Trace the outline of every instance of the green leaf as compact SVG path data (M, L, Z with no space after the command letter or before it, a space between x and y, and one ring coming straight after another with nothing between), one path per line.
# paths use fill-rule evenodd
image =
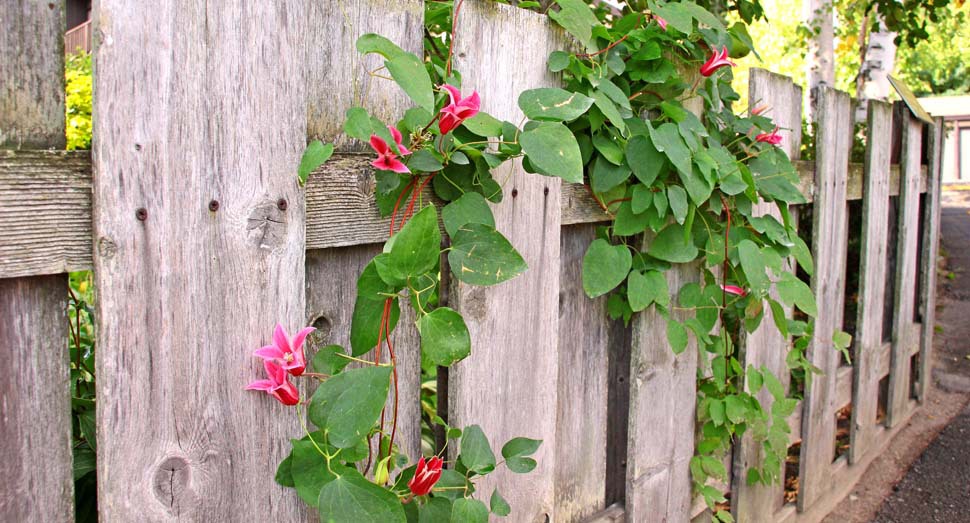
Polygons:
M817 316L817 306L811 288L791 273L784 273L779 281L776 282L776 287L780 299L786 304L790 306L795 305L806 314L813 317Z
M559 72L565 69L569 66L571 58L570 54L563 51L553 51L550 55L547 63L548 67L551 72Z
M683 4L673 2L662 4L658 4L651 2L649 7L658 15L665 19L669 26L687 35L691 34L693 30L693 19L689 11L683 8Z
M402 89L415 103L429 112L434 110L434 94L431 79L421 60L412 53L406 53L391 60L386 61L385 65L395 81Z
M692 171L691 163L692 159L691 151L687 147L682 137L676 124L668 122L661 125L655 129L651 128L650 135L654 145L659 151L664 153L670 161L682 175L689 175Z
M738 253L742 269L747 278L750 289L756 294L761 295L765 294L770 284L766 271L765 264L761 251L755 243L749 240L742 240L738 245Z
M744 421L747 408L741 399L736 396L730 395L725 398L726 416L732 423L737 424Z
M380 302L360 296L358 296L355 303L351 321L351 331L350 335L352 355L356 357L366 353L376 347L384 305ZM397 298L392 301L391 306L388 331L392 333L398 321L400 310Z
M668 319L666 331L668 341L670 345L671 349L674 354L680 354L687 348L688 338L687 332L683 324L673 319Z
M338 448L348 448L357 444L376 423L387 398L391 368L386 366L369 366L361 368L348 370L329 378L319 385L312 398L308 410L308 416L311 422L327 434L328 442Z
M462 226L471 223L483 224L494 227L495 223L493 215L487 201L480 193L468 192L442 209L442 219L448 234L454 236Z
M748 391L752 394L757 394L763 386L763 377L762 373L752 366L750 364L747 370L747 377Z
M637 184L633 187L632 194L631 209L634 214L641 214L650 208L653 200L653 192L646 186L641 184Z
M635 175L644 185L648 186L652 184L660 173L665 163L665 157L654 145L649 136L645 135L635 135L627 142L626 149L627 161L632 168Z
M427 503L420 505L418 523L446 523L450 521L452 510L452 502L447 497L436 496L429 499Z
M632 271L629 276L627 289L631 308L637 312L645 309L652 303L657 303L658 305L665 306L669 305L669 292L666 279L662 273L658 271L647 271L645 274L638 271Z
M487 474L495 469L496 459L494 454L485 435L480 426L476 425L472 425L465 428L462 435L461 440L459 460L467 469L482 475Z
M493 514L503 517L507 516L511 513L511 508L505 499L504 499L496 488L493 492L490 499L490 509Z
M722 400L714 399L709 404L708 411L712 421L717 426L723 425L726 420L725 413L725 406Z
M442 469L441 475L438 481L434 486L435 492L435 497L442 497L454 500L474 492L474 484L470 481L462 474L453 469Z
M661 111L668 117L675 122L679 123L684 121L689 113L681 106L678 104L673 104L663 100L660 104Z
M689 238L685 238L685 230L682 225L675 223L671 223L661 230L653 240L649 242L648 254L658 259L674 263L685 263L694 260L697 256L699 252L697 248Z
M421 338L421 352L423 364L429 365L448 366L467 357L471 350L470 334L462 317L458 312L446 307L440 307L423 316L416 322Z
M683 188L679 186L672 185L667 187L667 194L670 207L678 224L683 224L687 215L688 209L687 193Z
M311 367L314 372L327 375L334 375L339 373L349 364L351 360L347 358L339 356L338 354L346 354L345 350L339 345L332 344L320 349L314 356L312 360Z
M622 116L614 103L607 94L600 90L596 90L591 93L594 103L607 119L622 132L626 130L626 124Z
M314 140L309 144L305 150L300 163L298 171L298 179L301 186L305 184L309 174L315 170L328 160L332 156L334 149L334 145L330 144L324 145L320 140Z
M451 520L452 523L487 523L489 514L488 507L481 501L471 498L460 498L455 500L452 507Z
M461 281L475 285L494 285L516 277L528 268L526 262L506 238L491 225L479 223L467 223L459 227L452 237L452 247L448 255L449 264L454 275Z
M291 469L292 460L293 456L291 452L278 466L276 474L274 479L279 485L291 488L295 488L294 480L292 476ZM77 452L75 452L74 460L75 462L75 481L80 478L83 474L79 476L77 473L79 462ZM94 453L87 449L91 455L91 460L95 459ZM94 461L92 461L92 466L90 470L95 470Z
M586 112L592 105L594 100L579 93L571 92L557 88L540 88L523 91L519 96L518 105L529 119L540 121L572 121Z
M783 151L778 148L767 149L747 164L753 175L755 184L762 195L775 200L779 200L793 204L806 203L806 199L797 188L799 180L795 169Z
M428 205L413 216L398 233L393 236L385 247L388 254L386 262L386 267L394 277L404 280L412 276L419 276L432 270L439 262L441 235L438 225L437 212L433 205Z
M591 45L592 33L593 27L599 25L599 22L587 4L582 0L556 0L560 7L560 11L549 11L548 15L561 26L570 34L579 40L582 45L587 47Z
M626 245L612 245L606 240L601 238L593 241L590 245L584 257L582 270L583 288L589 298L594 298L607 293L623 282L629 272L632 265L632 255Z
M413 171L432 172L441 170L443 168L443 164L427 149L422 149L414 152L408 159L407 166Z
M594 161L590 178L591 186L594 192L599 193L604 193L624 182L630 177L631 169L624 164L620 165L615 165L607 160L602 156L597 156Z
M483 137L497 137L502 136L503 132L502 126L502 122L493 117L485 112L479 111L476 115L463 121L463 126L476 135Z
M562 123L554 122L541 122L534 127L521 133L519 138L522 148L532 165L544 174L560 177L566 181L574 183L583 183L583 163L579 146L573 133Z
M362 54L376 53L381 55L386 59L392 59L404 54L406 54L406 52L390 40L383 36L373 33L366 33L357 38L356 45L357 51Z
M595 86L619 107L627 111L631 111L632 110L628 95L625 93L611 81L608 79L602 78L597 80L598 84ZM622 58L618 62L623 63ZM612 52L610 56L615 56Z
M348 468L333 480L324 485L319 494L318 505L319 516L322 523L406 523L405 513L397 496L386 489L370 482L357 471Z
M324 447L321 436L316 436L313 441L305 440L292 440L293 449L289 459L291 459L290 471L295 489L302 500L312 507L317 507L320 491L325 484L335 479L335 475L328 470L327 463L324 457L318 450L314 442L322 448Z
M781 400L785 398L785 391L784 387L778 379L765 367L761 368L764 385L765 387L776 401Z
M651 213L644 212L639 214L634 214L632 202L628 201L624 201L620 205L613 224L613 233L618 236L629 236L641 233L645 230L650 222L651 217Z
M346 111L346 119L344 125L344 131L347 135L360 141L367 142L372 134L374 134L371 118L365 109L358 107L352 107Z
M543 441L520 437L516 437L506 443L503 447L501 453L506 462L506 466L513 472L518 473L527 473L532 471L538 463L533 459L528 457L535 453Z

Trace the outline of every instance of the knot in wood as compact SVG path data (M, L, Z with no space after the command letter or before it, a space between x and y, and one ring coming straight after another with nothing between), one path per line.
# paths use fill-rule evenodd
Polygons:
M272 249L280 246L285 242L287 225L285 212L280 210L276 201L265 199L255 206L248 217L247 230L249 240L255 245L261 248Z
M174 515L179 513L178 508L186 498L190 496L191 490L190 482L191 478L190 473L191 465L185 457L179 456L169 456L158 465L153 481L153 490L156 497L169 513Z
M117 252L118 249L116 244L108 237L101 237L98 241L98 253L102 258L109 259L113 257Z

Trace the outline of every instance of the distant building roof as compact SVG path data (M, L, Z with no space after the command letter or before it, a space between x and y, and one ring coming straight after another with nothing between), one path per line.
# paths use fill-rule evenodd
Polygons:
M966 116L970 115L970 95L960 95L958 96L941 96L925 97L919 98L919 102L931 115L947 117L952 116Z

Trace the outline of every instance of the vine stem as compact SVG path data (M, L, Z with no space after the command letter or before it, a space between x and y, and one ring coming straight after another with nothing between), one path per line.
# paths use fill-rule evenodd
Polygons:
M446 64L446 75L445 73L446 80L451 74L453 53L455 40L457 35L456 28L460 10L463 4L463 0L459 0L454 12L453 17L451 36L451 39L449 43L449 47L448 56Z
M596 202L605 213L610 214L608 207L596 196L592 189L590 185L584 184L586 188L590 195Z
M610 50L627 39L630 36L631 32L627 32L623 37L616 41L612 43L605 48L593 53L587 53L577 54L576 57L582 59L588 59L599 55L609 51ZM642 14L638 13L638 20L636 26L639 26L642 19Z

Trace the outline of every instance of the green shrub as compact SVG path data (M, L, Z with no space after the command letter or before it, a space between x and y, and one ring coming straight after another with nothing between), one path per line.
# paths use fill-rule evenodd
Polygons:
M89 149L91 144L92 130L92 65L90 53L79 50L77 54L69 55L66 60L65 71L66 107L65 106L67 150L84 149Z

